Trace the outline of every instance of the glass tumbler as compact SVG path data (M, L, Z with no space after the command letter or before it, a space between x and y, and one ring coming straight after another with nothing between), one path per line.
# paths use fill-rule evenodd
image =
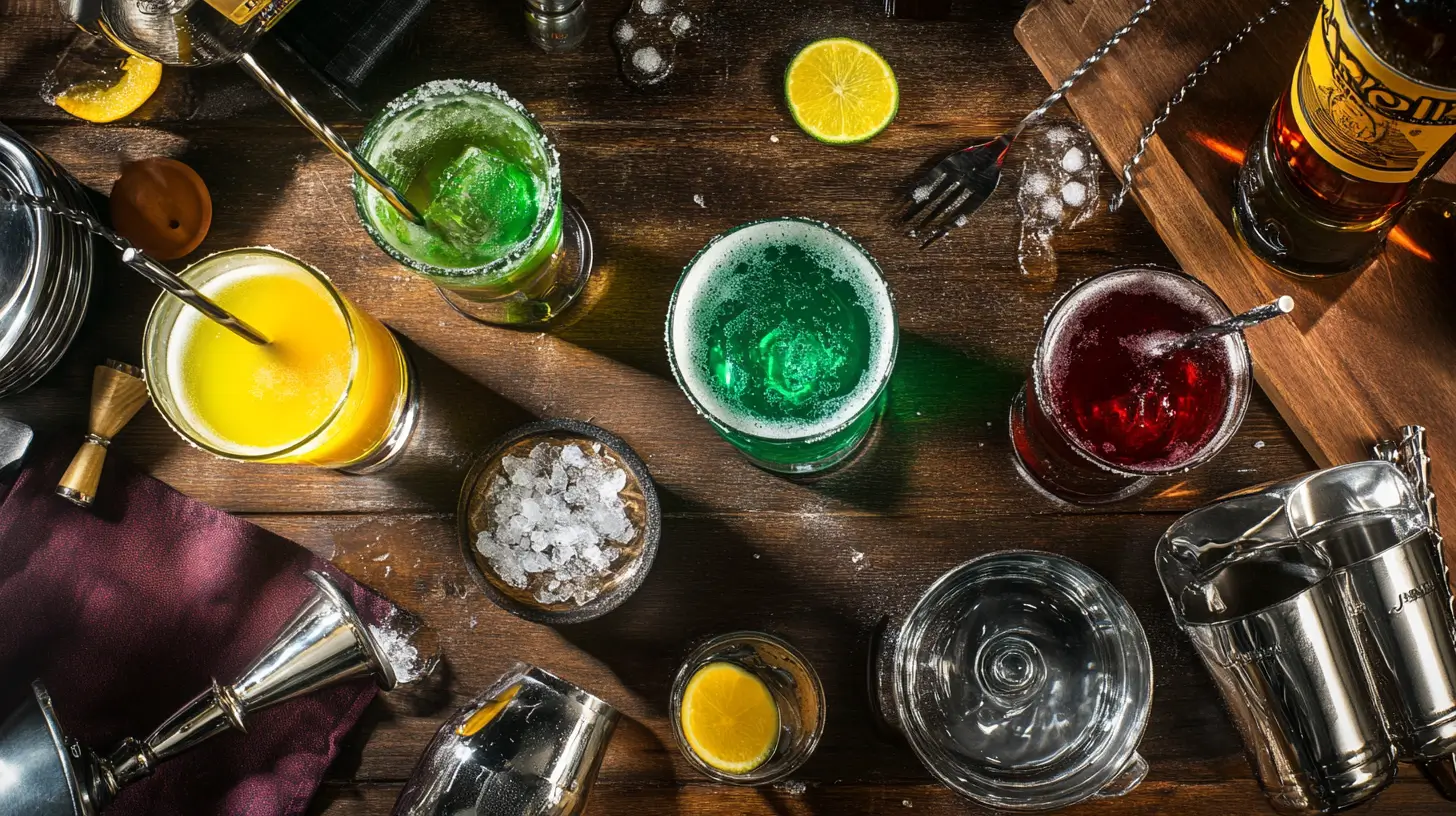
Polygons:
M144 369L151 399L167 423L189 443L225 459L271 463L304 463L356 473L375 472L398 458L410 438L419 411L410 364L397 339L388 328L344 297L324 274L290 255L268 248L242 248L217 253L194 263L180 274L184 280L248 322L272 342L258 347L230 333L170 295L160 295L149 316L143 338Z
M392 101L369 123L357 150L425 215L428 227L411 223L360 177L354 179L355 208L367 234L391 258L436 284L447 301L465 315L488 324L539 325L559 316L582 293L593 268L593 241L585 220L563 191L559 154L546 133L522 104L491 83L445 79L424 84ZM454 206L436 208L440 192L449 190ZM498 231L491 240L478 240L490 230Z
M1184 350L1170 344L1187 333L1233 316L1228 308L1208 287L1181 272L1145 266L1115 269L1077 285L1053 307L1033 357L1028 382L1012 402L1009 424L1016 466L1031 483L1054 498L1073 503L1096 504L1120 500L1147 488L1153 477L1185 472L1210 460L1226 446L1240 427L1250 398L1252 361L1242 334L1227 335Z
M780 638L762 632L740 631L714 637L694 650L679 668L671 689L670 713L675 741L686 760L702 773L716 780L736 785L753 786L768 784L792 774L809 759L822 737L826 715L823 689L817 673L801 652ZM780 731L775 749L766 761L746 774L732 774L707 765L691 748L681 726L683 698L689 682L698 670L713 662L729 662L754 675L767 686L778 709Z

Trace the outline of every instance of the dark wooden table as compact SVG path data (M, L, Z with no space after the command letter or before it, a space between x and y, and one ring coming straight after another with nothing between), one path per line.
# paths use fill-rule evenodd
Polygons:
M599 271L585 302L546 334L477 326L452 312L429 285L387 260L357 225L346 169L236 69L167 70L160 93L135 116L111 126L80 123L39 99L41 79L70 35L52 0L0 0L0 118L103 193L128 159L173 155L199 170L216 202L212 232L197 253L267 243L315 263L356 300L403 335L423 381L425 421L403 463L376 477L221 462L185 445L147 408L118 439L113 450L186 493L295 539L424 617L439 633L448 661L429 687L381 696L351 737L314 804L320 814L386 814L439 721L517 659L535 662L599 694L624 712L589 811L598 815L963 813L977 810L934 783L905 747L877 734L863 687L869 630L886 611L903 608L941 572L975 555L1020 546L1073 556L1109 577L1138 610L1152 644L1157 673L1153 714L1141 747L1153 770L1132 796L1082 806L1083 813L1260 813L1266 808L1210 681L1173 623L1152 567L1151 547L1175 516L1233 489L1312 467L1264 397L1256 395L1241 432L1214 464L1111 508L1083 512L1049 503L1020 480L1012 469L1005 417L1049 306L1072 282L1121 263L1172 260L1135 207L1061 235L1057 277L1031 279L1017 272L1015 197L1002 190L969 227L924 253L891 226L891 201L923 162L965 142L1001 131L1040 99L1047 87L1011 36L1022 5L1012 0L959 4L961 19L937 23L885 20L878 1L700 0L701 38L682 51L676 75L658 94L635 93L622 82L607 36L624 0L590 0L594 29L580 52L547 57L527 45L516 6L507 0L437 0L402 49L376 72L367 89L369 109L428 78L461 77L495 80L534 111L558 140L568 187L587 207L600 247ZM880 260L896 292L903 342L878 444L851 469L807 485L756 471L696 416L671 379L661 340L667 299L685 261L714 234L747 219L780 214L812 215L848 229ZM661 556L645 585L624 607L591 624L553 629L524 622L494 607L472 583L460 558L452 516L463 470L496 435L535 416L586 418L623 436L649 464L665 503ZM784 635L808 653L826 683L829 719L825 740L792 787L735 790L696 775L675 751L665 714L670 676L695 639L736 628L761 628ZM862 38L893 64L903 92L898 120L868 145L842 149L813 143L791 123L782 100L781 73L798 46L834 34ZM125 274L111 277L74 353L39 386L0 405L0 413L80 439L92 366L107 355L137 361L142 322L155 293ZM365 122L269 46L261 55L348 137L357 138ZM1450 808L1409 768L1369 811L1406 814Z

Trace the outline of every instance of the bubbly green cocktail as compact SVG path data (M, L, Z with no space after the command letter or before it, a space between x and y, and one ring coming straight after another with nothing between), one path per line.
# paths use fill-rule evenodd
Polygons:
M896 351L897 327L890 292L875 262L845 234L826 225L802 219L779 219L745 224L714 239L691 263L680 281L669 310L667 337L670 362L683 390L720 433L756 463L769 470L793 473L811 472L835 465L855 450L881 412Z

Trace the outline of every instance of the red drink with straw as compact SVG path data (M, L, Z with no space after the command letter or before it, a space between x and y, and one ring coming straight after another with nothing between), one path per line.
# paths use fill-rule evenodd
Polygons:
M1235 333L1186 348L1175 348L1176 341L1194 331L1232 316L1227 308L1206 286L1179 272L1137 266L1109 272L1078 285L1053 308L1033 361L1030 380L1011 408L1011 434L1019 466L1034 483L1057 498L1078 503L1097 503L1122 499L1145 487L1151 477L1184 471L1208 461L1227 444L1242 420L1249 399L1251 363L1243 337Z

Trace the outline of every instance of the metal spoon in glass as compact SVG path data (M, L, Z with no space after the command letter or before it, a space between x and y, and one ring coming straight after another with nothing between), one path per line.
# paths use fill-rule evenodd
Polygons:
M1285 295L1263 305L1255 307L1245 312L1189 333L1161 345L1156 353L1160 355L1198 346L1220 337L1239 332L1274 318L1289 314L1294 310L1295 303L1292 297Z
M269 340L257 330L220 306L201 292L184 281L181 277L138 249L125 238L105 226L93 215L66 206L54 200L0 184L0 201L22 204L67 220L110 243L120 251L123 262L168 293L201 312L207 317L251 343L268 346Z

